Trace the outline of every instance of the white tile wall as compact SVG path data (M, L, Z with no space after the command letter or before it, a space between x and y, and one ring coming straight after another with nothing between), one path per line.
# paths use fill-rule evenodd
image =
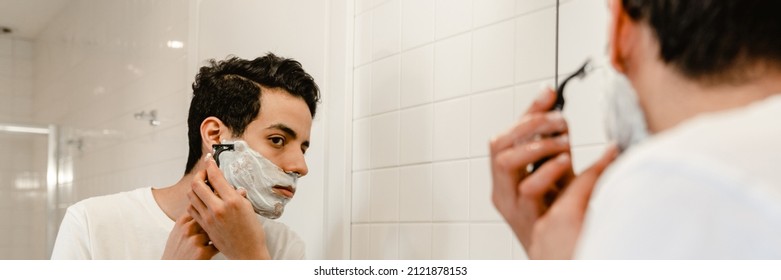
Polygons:
M373 53L372 52L372 13L367 12L357 16L355 19L355 36L354 61L355 65L362 65L371 62ZM363 1L355 1L358 2L365 2Z
M493 205L491 199L491 194L492 188L491 183L492 179L490 173L490 163L487 157L470 159L469 174L469 210L470 220L484 222L488 221L495 222L503 221L501 216Z
M604 112L601 88L603 83L600 71L595 71L583 79L574 79L569 82L565 88L565 99L566 101L563 113L568 122L571 142L573 146L586 145L592 145L606 142L606 136L603 116L600 112Z
M468 220L469 214L469 161L464 160L458 161L450 161L435 163L432 168L433 186L433 190L432 217L434 221L443 222L451 222L464 221Z
M505 88L503 89L490 92L472 95L470 102L470 126L469 130L470 144L470 156L488 156L488 145L490 138L497 134L506 130L513 123L517 116L514 112L514 95L513 88Z
M433 183L432 176L432 168L430 164L423 164L404 167L400 168L399 173L399 220L403 222L428 222L432 221Z
M517 15L522 15L546 8L556 5L556 1L552 0L521 0L516 2L515 11ZM570 0L561 0L558 2L563 3Z
M353 223L365 223L370 221L370 201L371 171L353 172L352 183L351 202L352 204L351 219Z
M570 73L576 70L585 59L589 57L593 59L599 58L606 54L608 45L607 36L608 27L607 24L608 19L606 3L598 1L576 0L563 3L560 5L560 39L559 46L561 50L559 60L560 74ZM589 15L588 17L578 15Z
M515 9L516 3L524 2L529 0L520 1L516 0L474 0L473 3L474 17L473 19L475 28L510 18L515 15Z
M9 56L4 56L6 57L0 57L0 75L7 77L11 76L13 72L13 63L14 59L13 58Z
M400 57L397 55L377 61L372 64L371 101L371 110L372 114L376 114L396 110L399 108L400 94Z
M507 225L500 223L493 223L491 224L471 224L469 228L469 249L470 259L512 259L512 232Z
M433 109L433 105L430 104L403 110L400 112L399 147L399 164L406 164L426 162L430 162L432 158L433 136L432 132L434 124Z
M453 35L461 32L468 31L472 26L472 0L437 0L435 6L435 30L436 38L439 39Z
M401 5L402 11L402 24L401 37L402 49L406 50L420 45L428 43L434 40L435 4L435 0L403 0Z
M432 255L432 243L433 237L431 224L423 223L425 224L399 224L399 259L418 260L424 260L431 259Z
M515 88L515 104L514 108L516 119L516 121L527 111L529 107L545 88L553 88L554 84L553 80L549 80L551 81L533 82L518 85Z
M11 56L14 54L13 49L13 42L14 40L9 37L3 36L5 37L0 37L0 56L5 57Z
M517 18L515 22L516 26L515 42L516 55L515 60L516 64L515 79L516 82L526 82L553 77L555 73L555 52L556 48L555 41L555 20L556 12L554 8L547 8Z
M464 223L446 223L444 224L434 224L432 227L432 259L437 259L444 260L453 259L457 260L469 259L469 225Z
M366 217L366 213L353 213L352 258L449 259L526 259L525 253L512 232L492 205L488 142L490 138L516 122L538 95L543 85L553 86L556 64L556 0L550 0L400 0L400 22L396 21L396 1L358 1L356 9L355 43L356 53L364 50L390 50L377 56L356 55L353 105L367 107L354 109L353 178L353 198L367 201L351 202L354 208L371 208L382 215ZM599 86L590 80L568 87L565 115L570 122L575 170L581 171L600 155L604 147L598 94ZM603 34L604 3L599 1L573 0L562 1L561 12L562 38L559 47L560 65L563 69L581 62L582 56L603 50L605 43ZM378 26L389 34L373 34L366 29L377 30ZM401 30L400 47L396 48L396 30ZM379 210L375 203L388 205L387 211ZM366 85L383 80L384 86ZM369 182L370 195L362 188ZM389 151L398 152L398 158L393 158ZM397 95L395 82L398 78L400 85ZM374 194L376 188L389 193ZM399 127L395 136L392 132L396 123ZM398 69L394 61L397 57L401 60ZM381 159L375 159L376 153L384 153ZM399 25L394 28L388 25L388 21ZM375 251L381 246L389 252ZM383 23L372 22L381 16ZM386 179L374 178L379 173ZM398 194L390 192L394 185Z
M0 39L0 99L4 100L0 106L0 122L30 123L32 114L33 86L33 74L32 59L30 55L32 48L30 41L3 36Z
M377 222L397 222L399 213L399 174L398 169L394 168L371 171L369 198L370 204L370 221Z
M401 0L392 0L384 3L372 11L372 58L376 60L398 52L400 48L401 40L401 26L400 22L401 18Z
M377 116L371 119L371 167L374 168L394 166L398 164L399 154L399 111L389 113Z
M375 225L371 225L369 231L369 259L398 259L399 243L399 225L395 224L377 224Z
M471 88L471 33L461 35L440 41L435 43L434 70L434 99L438 101L468 94Z
M362 260L370 259L370 226L363 224L361 225L353 225L351 228L351 259Z
M445 160L463 158L467 157L469 152L469 98L465 97L458 99L435 103L434 108L433 149L433 160Z
M476 92L511 85L514 79L514 45L513 38L515 26L511 20L480 29L475 31L473 37L472 60L472 92Z
M432 102L434 91L434 48L431 44L419 48L411 50L402 54L401 69L401 89L400 106L403 108Z

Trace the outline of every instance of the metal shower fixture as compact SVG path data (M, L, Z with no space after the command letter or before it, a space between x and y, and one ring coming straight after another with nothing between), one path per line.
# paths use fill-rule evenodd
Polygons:
M157 110L150 110L149 112L145 111L142 111L134 114L134 118L140 120L148 120L150 125L153 126L158 126L162 123L158 120Z

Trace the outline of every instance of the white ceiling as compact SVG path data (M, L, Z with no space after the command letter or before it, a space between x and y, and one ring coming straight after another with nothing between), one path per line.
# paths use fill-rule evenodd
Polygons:
M58 15L61 10L72 0L0 0L0 26L12 28L11 37L34 40L52 18Z

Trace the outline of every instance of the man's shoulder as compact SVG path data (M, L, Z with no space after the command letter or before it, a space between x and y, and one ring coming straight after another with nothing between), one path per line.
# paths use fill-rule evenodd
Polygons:
M140 203L143 199L144 193L150 191L148 187L140 188L133 190L91 197L82 200L68 207L68 211L91 212L95 212L99 213L113 209L117 209L129 204Z

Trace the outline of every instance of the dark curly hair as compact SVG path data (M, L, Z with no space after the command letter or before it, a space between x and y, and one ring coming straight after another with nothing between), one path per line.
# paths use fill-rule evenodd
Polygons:
M741 82L750 77L748 71L757 66L781 68L781 1L775 0L622 0L624 9L632 19L647 22L653 29L660 45L660 55L663 61L674 66L685 76L692 79L711 82Z
M237 137L242 136L249 123L257 117L261 109L260 98L262 93L261 86L268 88L282 88L294 96L302 98L306 103L313 118L320 99L318 86L310 75L304 71L301 64L295 60L276 56L272 52L252 60L247 60L235 57L230 57L221 61L209 60L207 66L201 67L192 86L193 96L190 105L187 123L188 127L189 154L185 170L185 175L189 173L202 156L200 128L201 123L208 117L213 116L221 120L232 132Z

